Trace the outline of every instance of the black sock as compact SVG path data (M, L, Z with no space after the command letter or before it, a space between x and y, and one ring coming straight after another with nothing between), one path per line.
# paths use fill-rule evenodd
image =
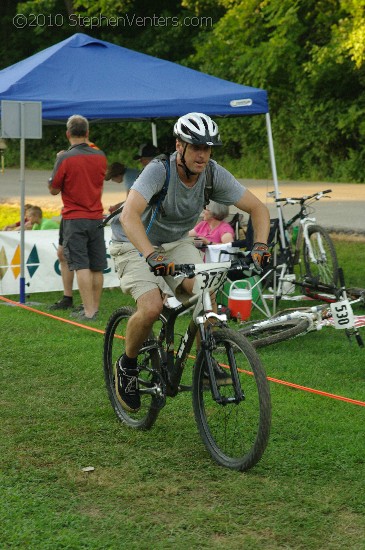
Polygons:
M64 295L63 298L63 299L71 302L73 301L73 297L71 296L72 297Z
M137 358L132 358L128 357L126 353L124 353L121 359L121 363L123 363L123 366L128 370L136 369L137 365Z

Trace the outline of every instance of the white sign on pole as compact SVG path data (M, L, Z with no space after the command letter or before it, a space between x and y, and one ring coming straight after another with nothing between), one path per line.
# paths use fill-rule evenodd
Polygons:
M29 139L42 139L42 102L1 100L1 138L13 138L18 139L22 138ZM24 117L22 121L22 116Z
M24 260L25 238L24 218L25 214L24 206L25 200L25 181L24 177L25 171L25 139L42 139L42 102L37 102L1 100L1 138L11 138L20 139L20 183L21 205L21 241L20 245L21 265L20 288L20 303L25 303L25 271Z

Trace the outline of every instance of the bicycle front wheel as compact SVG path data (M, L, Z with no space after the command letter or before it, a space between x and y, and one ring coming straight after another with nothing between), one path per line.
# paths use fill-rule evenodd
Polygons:
M251 323L238 331L241 334L250 340L254 348L260 348L291 339L307 332L309 326L309 322L308 318L303 318L287 319L279 318L277 319L273 318L267 321Z
M337 257L334 245L328 232L322 227L318 225L312 225L308 227L308 234L314 258L311 257L305 240L303 246L304 264L307 277L313 279L319 283L323 283L329 285L336 286L339 278Z
M213 361L229 374L236 367L240 386L243 394L243 399L231 400L237 395L231 378L225 379L225 385L219 385L219 392L225 401L220 403L214 400L209 383L204 375L207 371L204 354L200 352L194 369L193 386L193 405L195 417L202 441L213 459L222 466L241 471L245 471L253 467L261 458L268 443L271 423L271 404L269 386L264 369L256 352L249 342L235 331L228 329L213 331L214 345L211 354Z
M114 312L111 316L107 324L104 339L104 377L108 394L111 404L118 419L132 428L145 430L151 428L157 418L160 408L155 397L147 393L143 393L143 389L159 381L155 379L159 372L159 360L157 350L147 343L142 348L137 358L139 373L141 401L141 407L139 411L134 413L128 412L123 409L117 398L115 388L115 363L125 351L125 344L126 326L129 319L134 313L135 309L131 307L122 307ZM153 338L153 334L151 334L151 343Z

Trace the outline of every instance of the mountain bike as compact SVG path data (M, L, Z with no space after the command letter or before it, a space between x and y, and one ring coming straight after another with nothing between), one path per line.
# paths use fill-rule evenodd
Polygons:
M330 303L326 303L310 307L293 308L284 310L278 313L271 318L260 321L256 321L246 323L239 329L239 333L250 339L255 348L258 348L284 341L309 332L319 330L324 326L329 324L333 325L335 329L344 329L347 337L355 336L357 342L360 347L364 346L363 341L355 322L352 306L358 303L365 304L365 290L362 290L357 298L350 300L348 298L347 291L344 285L343 274L341 268L339 270L339 276L343 285L339 290L330 285L327 287L328 295L336 294L338 301ZM321 289L325 289L325 285L321 285Z
M256 306L267 318L276 313L277 307L280 299L292 293L296 280L308 296L321 284L336 287L338 280L338 262L335 247L328 232L321 226L310 215L314 210L310 205L326 196L332 190L326 190L296 198L274 198L278 208L279 217L271 220L268 243L272 257L271 264L260 279L258 283L262 289L261 295L265 296L264 307ZM283 213L283 205L300 205L299 211L286 222ZM236 243L244 242L247 249L252 249L253 235L252 225L249 220L246 237L246 241L236 241ZM272 309L268 308L268 299L272 300ZM269 192L268 196L273 196L273 192ZM305 280L308 285L302 285Z
M227 327L225 314L215 314L212 309L211 293L223 285L230 267L248 271L243 258L234 261L206 264L184 264L175 266L176 274L185 277L195 277L194 295L182 303L177 301L175 308L165 304L159 319L150 335L141 348L137 359L141 400L141 409L136 413L125 412L115 394L115 363L124 351L126 324L135 310L130 307L122 307L112 314L107 324L104 341L104 374L109 399L118 419L129 427L146 430L152 427L168 398L172 398L183 392L191 392L195 419L201 439L213 459L222 466L241 471L247 471L260 460L268 443L271 419L271 406L269 386L263 366L257 353L245 337ZM193 366L192 384L182 384L182 375L197 334L200 336L200 345ZM179 315L193 307L192 317L178 345L176 341L175 323Z

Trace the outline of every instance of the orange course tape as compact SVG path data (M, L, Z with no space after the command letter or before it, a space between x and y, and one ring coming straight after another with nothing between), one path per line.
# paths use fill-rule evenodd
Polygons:
M365 402L323 391L282 380L267 376L268 380L271 382L287 386L292 388L341 401L360 406L365 406ZM101 334L105 334L105 331L66 319L50 314L11 300L0 295L0 300L10 304L35 313L66 323L91 331ZM247 374L253 374L248 372Z

